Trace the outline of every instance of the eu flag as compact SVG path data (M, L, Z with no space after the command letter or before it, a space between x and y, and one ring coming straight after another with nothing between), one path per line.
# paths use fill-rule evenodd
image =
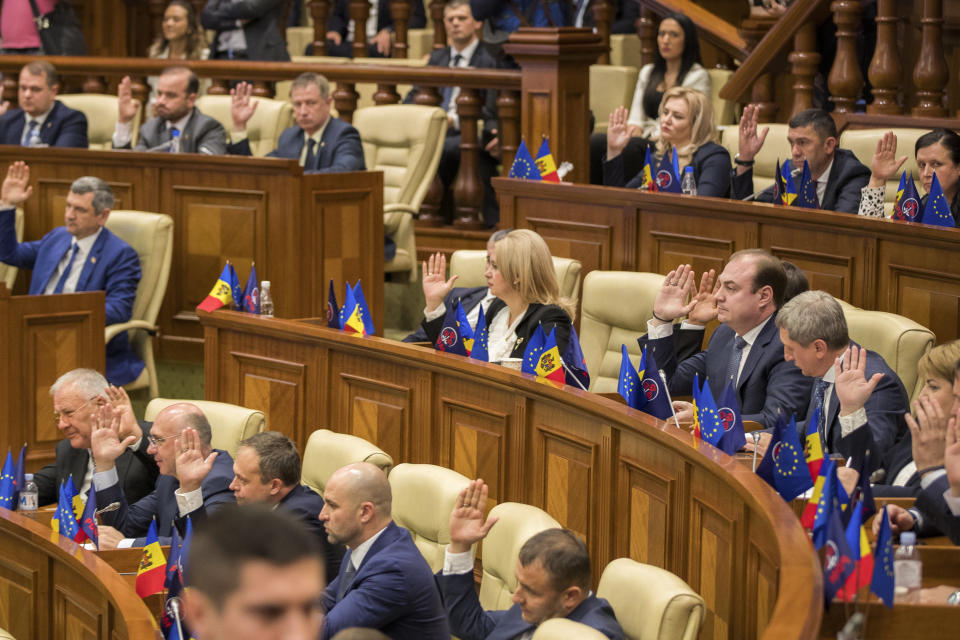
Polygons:
M793 417L786 423L785 416L781 414L775 426L772 438L764 457L755 472L768 481L787 502L813 487L813 486Z
M894 604L894 553L891 528L887 511L888 506L884 505L883 509L878 516L882 519L879 534L877 538L874 562L874 567L870 587L870 591L879 597L884 603L887 608L892 608Z
M784 161L781 172L784 186L782 196L783 204L788 205L793 205L798 195L796 187L793 178L792 173L789 169L788 161Z
M14 494L16 491L16 470L10 450L8 448L8 453L0 475L0 506L9 510L16 510L17 506L14 500Z
M255 267L252 263L250 273L242 295L242 302L241 307L243 312L258 314L260 313L260 308L259 287Z
M521 368L522 372L536 375L536 371L540 356L543 351L546 340L546 335L542 326L538 324L537 328L531 336L525 349Z
M641 380L641 390L646 402L641 410L662 420L668 420L672 415L672 410L667 389L665 389L652 351L645 349L643 356L643 370L639 372Z
M343 327L341 327L339 315L340 311L337 302L333 280L332 277L329 283L328 299L326 310L327 327L339 329Z
M920 221L924 224L949 227L956 227L951 211L950 206L943 191L936 173L934 173L930 192Z
M234 308L236 310L241 310L244 291L240 284L238 275L232 263L228 261L227 264L228 272L230 280L229 281Z
M902 190L898 188L898 195L894 205L893 219L911 222L920 222L920 198L911 173L908 177L905 171L901 176Z
M674 166L678 163L671 158L675 154L675 150L664 152L655 176L656 190L660 192L673 193L682 193L679 175L679 171L675 172Z
M798 195L794 204L800 207L813 208L817 209L820 208L816 188L817 183L812 177L808 162L804 159L803 167Z
M813 528L813 542L816 549L820 549L826 541L830 515L833 510L840 512L846 506L849 499L837 477L835 460L827 458L821 468L821 473L824 477L824 481L820 499L818 503Z
M852 554L841 519L839 508L835 507L830 510L826 534L823 571L824 569L824 590L827 603L833 600L837 592L846 582L855 567L855 561Z
M639 375L634 369L630 360L626 345L622 344L620 373L618 383L618 393L625 401L628 406L635 409L641 409L645 402L645 398L641 392Z
M746 445L745 433L736 391L732 382L728 382L720 398L718 411L723 427L724 432L718 446L722 450L729 455L733 455Z
M513 178L519 178L538 181L542 179L534 160L526 146L525 141L521 140L509 172L508 177Z
M483 361L489 361L488 343L488 331L485 318L485 313L481 304L479 311L478 321L474 331L474 341L473 348L470 353L471 358Z
M443 323L439 334L434 345L436 350L458 355L468 356L469 354L463 342L460 326L457 317L460 306L458 299L452 306L447 308Z
M71 487L62 483L59 492L58 506L55 514L55 518L57 522L57 530L59 534L73 541L79 529L73 506L73 496L75 489L71 491Z
M697 406L698 417L697 420L701 434L700 437L705 441L714 446L718 445L724 433L723 425L708 381L705 380L698 397Z

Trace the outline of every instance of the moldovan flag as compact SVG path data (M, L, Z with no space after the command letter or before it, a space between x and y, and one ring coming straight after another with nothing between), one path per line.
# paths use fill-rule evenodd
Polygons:
M642 179L641 188L646 187L651 192L655 192L658 190L656 181L654 179L654 170L649 145L646 149L644 163L642 169Z
M158 538L156 522L154 518L151 522L146 539L146 544L144 548L137 574L135 588L137 594L142 598L162 591L166 576L166 562Z
M543 349L538 358L537 364L535 368L535 372L538 377L546 378L552 380L561 384L565 384L565 375L561 361L561 357L556 340L555 332L555 328L552 328L545 341Z
M846 529L847 544L850 548L855 564L854 568L840 592L840 599L847 601L853 601L859 589L870 584L873 573L874 561L870 543L862 523L862 516L863 510L861 505L858 501L852 508L846 510L852 514Z
M818 482L822 485L822 481L818 480L820 469L823 463L824 457L822 445L819 433L817 426L819 422L819 415L821 410L818 406L807 421L807 433L805 437L804 450L806 462L809 470L810 476L815 479L815 490ZM813 524L811 519L810 528Z
M561 182L554 159L551 152L548 139L544 138L538 151L535 162L540 174L542 180L557 183Z
M231 267L228 262L224 267L216 283L207 296L197 307L197 309L211 312L222 307L232 308L236 305L232 293L231 278Z

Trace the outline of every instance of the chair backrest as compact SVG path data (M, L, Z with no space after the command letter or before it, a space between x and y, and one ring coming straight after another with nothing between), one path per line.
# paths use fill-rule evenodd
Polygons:
M553 618L545 621L536 628L531 640L568 640L572 639L583 640L604 640L608 637L598 630L567 618Z
M477 287L486 285L484 274L486 266L486 250L457 250L452 253L450 260L450 275L459 275L455 286L462 287ZM553 256L553 262L560 290L561 296L577 300L579 295L580 287L580 275L582 266L579 260L568 258Z
M110 231L128 243L137 253L140 259L141 273L133 308L132 319L146 321L154 325L165 294L172 262L173 244L173 219L165 214L128 210L114 210L110 214L106 224Z
M450 541L450 515L457 502L460 492L469 485L470 479L450 469L434 465L402 463L390 470L389 479L393 497L392 515L395 522L411 532L414 542L434 572L443 568L445 549Z
M286 40L288 53L291 59L296 56L303 56L306 50L306 47L314 41L314 30L312 26L296 26L286 28ZM280 94L276 94L280 97Z
M863 164L870 167L877 142L889 129L847 129L840 135L839 146L852 151ZM917 139L929 131L928 129L902 128L892 129L897 137L897 156L908 156L900 171L905 171L912 174L919 187L919 173L916 163L914 149ZM891 215L900 177L899 173L886 182L884 210L887 216Z
M407 33L407 42L408 46L407 55L407 59L416 60L427 59L432 50L434 31L428 20L427 28L409 29Z
M641 41L634 32L629 34L610 34L610 65L619 65L632 66L639 69L643 64L643 58L641 50Z
M605 134L607 126L609 114L620 106L625 106L629 109L638 77L637 67L594 64L590 66L589 71L590 92L589 101L590 108L596 119L594 131Z
M715 68L707 69L711 82L711 100L714 113L715 124L720 127L734 124L736 122L735 103L721 98L720 99L719 92L733 74L733 70L729 69Z
M446 113L438 107L399 104L362 108L355 112L353 122L361 137L367 169L384 171L384 205L402 203L414 211L418 211L437 169L447 128Z
M259 157L265 156L276 148L280 134L294 123L292 106L288 101L265 98L254 98L258 105L247 125L247 133L252 155ZM231 97L222 95L206 95L198 98L196 104L198 110L220 122L229 133L233 127L231 112Z
M18 271L17 267L9 265L0 262L0 280L6 284L8 290L12 292L16 279ZM24 215L22 207L15 208L15 230L17 241L22 241L24 225Z
M581 345L591 377L590 390L599 393L616 392L622 355L621 345L626 345L634 366L638 365L641 352L636 339L646 332L647 322L652 316L654 299L662 283L664 276L660 274L640 272L604 271L594 270L584 278L580 337Z
M235 457L239 442L266 429L265 414L261 411L232 404L202 400L155 398L147 405L143 420L153 421L158 413L168 406L182 402L186 402L196 405L203 411L211 425L212 436L211 441L213 448L224 450Z
M918 378L917 364L920 358L934 346L937 338L931 330L908 318L893 313L852 308L844 308L850 338L862 346L878 353L899 376L910 398L914 398L923 384Z
M303 454L302 475L302 482L315 490L322 495L329 477L338 469L348 464L356 462L370 462L389 474L393 464L392 458L382 450L364 439L348 434L336 433L325 428L312 432L309 438Z
M606 599L611 605L628 640L694 640L698 637L699 629L705 615L705 601L676 575L654 566L643 564L627 558L620 558L609 563L602 574L596 596Z
M762 148L756 157L753 172L753 183L755 191L760 191L773 184L774 180L776 161L782 162L791 157L787 135L788 125L780 123L758 124L758 131L768 126L770 130ZM739 132L738 127L726 127L722 134L721 143L729 152L732 158L737 152L739 147Z
M0 628L0 640L15 640L14 636L9 632L4 629Z
M483 575L479 594L480 602L484 610L503 610L512 607L511 595L517 586L515 571L520 549L529 538L543 530L560 527L559 523L544 511L536 507L518 503L507 502L496 505L490 512L488 517L498 517L499 521L494 525L482 543L482 559Z
M65 105L73 109L83 112L87 119L88 149L112 150L112 138L118 117L118 100L117 95L80 93L82 94L64 94L58 95L57 99ZM131 143L135 145L143 110L139 109L132 124L132 130L134 137Z

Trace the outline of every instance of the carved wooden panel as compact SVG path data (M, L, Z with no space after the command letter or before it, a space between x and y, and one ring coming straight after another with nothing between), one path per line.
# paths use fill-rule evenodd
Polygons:
M689 216L665 215L644 211L641 219L639 236L640 256L640 270L666 274L680 264L691 264L697 273L714 268L719 275L730 254L737 250L755 246L756 225Z
M0 538L0 547L17 550L17 552L0 554L0 627L16 638L41 638L41 625L45 629L47 624L38 613L41 604L38 600L41 584L46 579L36 568L46 562L42 555L17 543L16 539L4 533Z
M89 583L68 568L54 563L53 570L52 606L53 610L53 637L65 640L98 640L107 636L109 620L108 603L91 598Z
M937 337L938 343L944 343L960 335L960 277L943 271L894 264L890 264L884 275L889 285L880 289L886 293L886 302L889 310L912 319L933 331Z
M512 445L518 433L510 427L514 422L509 412L512 403L507 400L507 411L497 406L492 407L467 399L441 397L441 406L439 415L440 465L450 468L469 478L483 478L489 486L488 502L490 507L504 500L510 494L511 483L507 471L514 457L520 454Z
M305 405L307 365L303 363L234 352L240 384L239 405L264 411L267 429L280 431L296 442L305 442L310 433L304 433Z
M533 230L540 234L547 243L553 255L575 258L581 262L582 274L597 269L609 269L613 249L614 233L615 227L605 224L596 224L552 219L527 217L524 222Z
M746 553L745 574L743 596L748 604L745 608L747 614L745 625L747 634L752 637L759 637L769 624L776 600L780 573L770 548L761 541L772 532L758 524L756 520L751 520L751 531ZM765 529L762 534L757 531L761 528Z

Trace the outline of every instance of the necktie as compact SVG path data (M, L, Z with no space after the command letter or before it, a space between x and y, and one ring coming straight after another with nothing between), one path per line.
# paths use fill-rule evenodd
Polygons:
M446 111L450 110L453 91L454 87L446 86L441 91L442 99L441 108ZM458 68L464 57L459 53L454 56L451 68Z
M30 146L31 139L36 131L38 124L36 120L32 119L28 121L27 127L24 132L21 144L23 146Z
M825 381L821 378L816 378L814 388L814 400L815 407L820 409L818 419L817 430L819 434L824 452L827 452L829 447L826 438L825 429L826 419L826 407L824 406L825 392L830 383Z
M70 274L72 265L79 247L77 243L73 243L71 248L68 250L70 257L57 283L53 292L55 294L63 293L65 283Z
M346 592L351 585L356 575L356 569L351 558L348 562L346 570L342 576L338 587L337 598L337 602L342 600Z
M315 169L316 159L315 152L316 142L313 138L309 138L307 142L307 152L305 158L303 167L306 169Z
M743 350L747 343L744 338L737 336L735 340L734 349L728 364L727 373L724 384L720 387L725 386L726 381L731 381L734 387L737 387L738 376Z

